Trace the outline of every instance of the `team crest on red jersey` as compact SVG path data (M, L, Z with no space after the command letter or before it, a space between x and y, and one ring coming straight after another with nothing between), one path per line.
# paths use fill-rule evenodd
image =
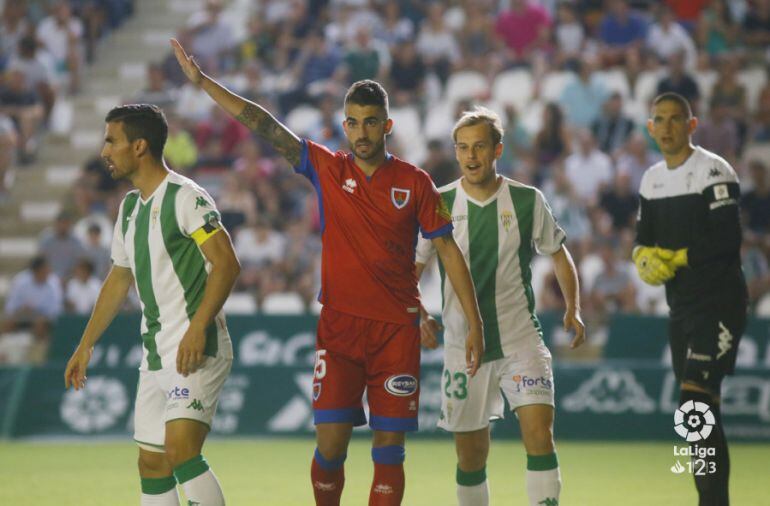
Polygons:
M397 209L401 209L405 207L409 201L410 195L410 190L393 187L391 190L391 198L392 202Z

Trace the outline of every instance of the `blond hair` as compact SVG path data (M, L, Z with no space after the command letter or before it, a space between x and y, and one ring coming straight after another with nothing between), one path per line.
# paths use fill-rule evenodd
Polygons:
M463 112L455 124L452 131L452 136L453 142L456 142L457 133L459 129L470 126L473 126L481 123L485 123L489 126L492 139L494 145L501 143L504 133L502 122L498 114L488 108L481 106L475 106L473 109Z

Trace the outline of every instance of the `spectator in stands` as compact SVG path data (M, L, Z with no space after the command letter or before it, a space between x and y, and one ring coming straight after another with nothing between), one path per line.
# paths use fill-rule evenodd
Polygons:
M25 36L19 41L17 54L12 57L8 64L8 68L19 70L24 74L27 89L34 91L40 98L44 107L45 117L48 118L55 102L55 92L51 77L51 73L49 67L44 62L44 58L37 54L37 42L33 36Z
M602 115L591 124L591 129L597 141L599 148L606 153L612 155L625 144L628 138L635 128L634 122L623 114L623 100L620 93L614 92L605 102L602 108Z
M612 218L612 225L615 230L619 232L625 229L631 230L634 226L638 207L639 206L637 193L631 185L631 178L629 174L624 172L617 172L614 177L612 186L605 189L601 194L599 200L599 206Z
M39 97L34 91L27 88L24 73L18 69L8 69L4 75L3 81L0 85L0 113L9 117L13 120L18 132L19 159L21 163L30 163L36 154L39 142L38 138L40 127L44 119L45 111Z
M11 173L17 150L17 135L15 127L10 117L0 112L0 203L3 203L8 197L9 186L7 182Z
M52 7L52 14L41 21L37 27L36 37L43 47L53 58L55 70L59 78L68 77L68 87L71 93L77 92L79 88L79 81L83 58L83 39L84 29L81 20L72 15L71 6L67 0L57 0Z
M531 146L531 141L530 136L522 124L515 106L507 103L504 107L504 112L503 119L504 123L503 152L497 163L499 172L505 175L512 176L515 172L519 172L523 170L522 164L526 158L530 156Z
M294 107L302 103L312 102L314 98L326 93L338 93L342 88L339 66L342 62L342 54L336 46L328 43L321 30L317 29L310 32L302 45L302 49L295 61L291 72L294 85L291 89L281 94L279 101L279 105L282 111L288 112Z
M677 93L686 98L691 105L694 113L698 108L698 101L700 97L700 93L696 81L686 72L684 64L684 54L681 52L669 55L668 64L668 75L660 80L657 87L657 95L667 92L672 92Z
M738 60L735 56L724 55L720 60L718 64L718 77L712 90L711 97L712 104L716 102L723 104L727 109L727 113L730 118L734 120L738 129L738 135L739 139L738 148L742 147L744 138L746 133L748 112L747 106L746 89L737 79L738 73L740 69Z
M347 147L347 142L340 122L337 116L337 111L338 101L336 97L330 94L324 94L319 98L318 103L321 115L317 123L311 126L309 130L311 134L310 139L323 145L333 152Z
M598 76L594 72L596 67L594 61L589 58L585 58L576 64L577 76L570 80L563 90L560 99L560 104L565 114L567 122L573 127L590 127L593 121L597 119L608 96L608 91Z
M413 41L406 39L395 44L392 48L392 54L393 58L389 73L389 93L393 104L399 107L418 103L419 97L423 94L426 75L426 66Z
M592 133L586 129L580 129L576 135L576 146L572 153L566 158L564 163L566 175L581 200L586 204L591 205L595 204L600 192L611 183L613 176L612 160L609 156L598 149Z
M239 147L239 156L234 163L233 166L236 171L242 173L244 184L253 192L257 186L258 182L268 179L276 172L276 161L272 159L264 153L259 141L251 137L243 141Z
M552 166L561 163L569 153L570 141L562 110L557 103L548 102L544 108L542 126L536 135L533 144L533 156L536 167L535 179L534 183L538 185L548 177Z
M83 245L72 232L72 216L69 212L63 211L57 216L53 228L42 232L38 246L39 253L43 255L53 271L62 282L68 280L77 261L84 256L85 251Z
M763 236L765 240L770 239L766 234L770 234L770 179L766 163L758 159L749 161L748 167L752 188L741 197L741 207L744 214L745 235L750 239L754 240Z
M455 180L458 176L456 166L456 162L450 154L443 142L437 139L433 139L428 142L428 153L425 161L422 163L421 168L429 174L437 187L443 186Z
M102 226L94 222L88 226L86 234L85 249L83 259L88 261L91 266L92 274L99 280L104 280L112 265L110 249L104 245Z
M677 53L683 53L685 58L684 67L690 71L694 70L697 62L697 51L693 40L683 26L676 22L673 10L666 6L661 6L659 10L658 21L650 26L646 40L646 47L662 62L666 62L673 55Z
M739 132L737 123L730 115L730 105L720 98L712 97L710 104L710 111L708 117L700 121L698 127L693 136L694 143L710 151L717 153L724 158L733 166L737 166L737 155L739 147Z
M171 109L175 103L177 98L177 89L167 81L162 66L158 63L150 63L147 67L147 82L144 88L130 100L134 103L145 103L154 105L166 109Z
M215 105L210 107L210 113L209 117L198 123L195 128L195 139L199 152L199 164L213 167L223 166L232 163L237 153L237 148L240 143L251 135L249 130L219 107Z
M494 28L488 6L480 2L476 4L467 3L464 10L465 20L456 37L458 41L464 68L469 68L487 75L499 70L499 64L493 57L495 48L497 44L494 34Z
M572 243L581 243L589 239L591 235L591 225L586 211L585 204L575 191L571 182L567 176L564 167L560 164L553 169L552 176L543 186L543 192L550 206L554 217L567 235L568 240ZM574 248L578 251L582 248Z
M665 0L666 7L672 11L673 17L689 31L693 30L696 23L711 2L710 0Z
M455 36L444 23L445 8L441 2L435 1L428 4L427 15L420 28L416 43L417 50L429 71L433 72L444 85L452 70L460 65L462 55Z
M402 16L400 2L385 2L383 6L383 16L382 23L380 24L376 33L376 37L385 42L390 48L401 42L414 40L414 24L412 20L407 17Z
M749 10L744 18L741 31L743 43L748 46L765 52L770 44L770 0L756 0L749 3Z
M190 38L190 47L202 66L220 70L226 69L227 55L235 46L235 42L233 38L233 27L226 21L222 17L223 4L222 0L206 0L203 10L199 10L191 15L187 23L187 33Z
M646 170L660 159L660 155L648 148L647 140L643 132L637 131L632 133L617 156L616 170L629 175L631 188L636 192L638 191L643 174Z
M750 303L754 304L766 294L770 291L770 267L766 253L758 245L748 242L744 242L741 247L741 262L742 268L747 285Z
M242 266L241 274L239 280L245 287L258 286L260 281L260 276L269 270L270 266L279 262L283 259L286 249L286 240L282 233L272 229L270 223L265 219L260 219L255 223L250 223L240 229L235 236L234 247Z
M709 56L718 56L730 51L734 48L737 36L737 32L736 27L731 18L731 14L726 0L711 0L708 5L702 13L697 23L696 32L697 40L700 47L704 49Z
M168 128L168 137L164 149L163 155L165 160L170 166L174 170L178 172L185 172L195 166L198 160L198 150L194 140L190 134L183 126L182 120L173 114L167 114Z
M16 330L29 328L38 341L47 341L51 325L61 313L63 308L63 298L60 280L51 271L50 266L45 257L38 255L31 259L29 268L16 275L12 281L5 307L3 328L3 332L11 332Z
M389 50L381 41L372 38L370 29L366 26L360 26L357 31L353 41L348 45L344 59L347 80L347 84L366 79L383 80L387 74L391 62Z
M239 227L246 223L255 223L257 219L256 209L257 210L256 200L253 194L243 180L243 174L239 172L229 172L224 175L222 187L217 198L222 224L227 230L234 231Z
M586 48L587 42L583 25L580 21L575 5L571 3L563 2L557 6L557 21L555 32L556 50L557 48L556 59L557 65L560 67L567 65L574 67L575 63L581 59ZM561 302L561 295L557 297Z
M589 298L592 311L601 314L618 311L631 312L636 312L636 290L634 285L630 262L622 260L618 257L616 245L605 241L599 248L599 252L603 267L594 281Z
M0 13L0 73L4 70L7 63L10 58L17 53L17 44L25 35L29 33L30 27L28 20L26 18L28 8L26 0L7 0L2 7L2 13Z
M552 19L545 8L527 0L510 0L510 8L499 13L495 22L495 33L498 38L498 47L507 49L505 55L507 66L531 66L536 51L545 51L549 49Z
M81 259L75 266L71 279L66 283L65 298L65 307L68 312L74 313L80 315L90 315L91 312L101 289L101 282L99 278L94 275L94 266L88 259Z
M770 142L770 83L761 90L758 102L758 107L756 112L749 127L747 135L747 143L766 143Z
M599 35L601 46L602 63L606 66L612 66L626 62L630 59L635 59L643 45L647 35L647 20L639 13L631 9L626 0L609 0L607 4L608 8L606 13L601 21Z

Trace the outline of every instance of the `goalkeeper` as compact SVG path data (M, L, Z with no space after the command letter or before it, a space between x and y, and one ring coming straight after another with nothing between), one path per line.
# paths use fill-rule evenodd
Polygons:
M665 158L646 171L640 185L640 205L633 259L642 280L651 285L665 284L667 302L670 307L669 339L674 371L681 387L680 404L690 401L706 403L714 414L716 422L710 435L697 446L714 448L714 455L706 458L706 473L694 476L700 506L720 506L729 504L728 486L730 463L720 409L720 390L723 376L733 373L740 339L746 325L747 290L740 259L741 231L738 205L740 194L738 179L732 167L719 156L691 143L691 137L698 124L686 99L676 93L664 93L654 99L647 128Z

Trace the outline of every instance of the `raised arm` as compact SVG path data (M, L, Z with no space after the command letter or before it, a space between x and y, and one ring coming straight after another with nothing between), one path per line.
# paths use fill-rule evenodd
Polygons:
M232 92L201 71L193 56L188 56L181 44L175 39L171 39L171 44L178 62L188 79L194 84L202 89L220 106L245 126L270 143L276 151L282 155L293 167L300 164L302 146L299 137L291 131L264 108Z

